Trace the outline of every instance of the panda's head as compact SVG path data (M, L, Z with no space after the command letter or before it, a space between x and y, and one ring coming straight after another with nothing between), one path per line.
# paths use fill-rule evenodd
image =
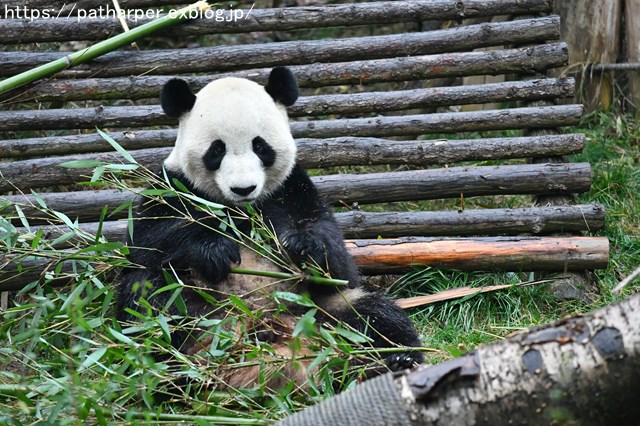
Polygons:
M272 70L266 87L242 78L224 78L212 81L194 96L185 80L173 79L166 83L161 94L161 103L164 111L168 116L180 119L178 134L174 149L165 161L165 168L183 173L194 187L213 199L231 205L252 202L273 192L285 181L295 164L296 146L290 131L286 108L294 103L298 96L297 81L288 68L279 67Z

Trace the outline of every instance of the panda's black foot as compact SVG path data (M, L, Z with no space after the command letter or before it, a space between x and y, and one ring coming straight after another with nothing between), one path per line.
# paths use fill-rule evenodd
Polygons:
M386 365L389 370L395 372L404 370L415 366L422 363L424 360L423 354L419 352L410 352L408 353L395 353L387 355L384 359Z

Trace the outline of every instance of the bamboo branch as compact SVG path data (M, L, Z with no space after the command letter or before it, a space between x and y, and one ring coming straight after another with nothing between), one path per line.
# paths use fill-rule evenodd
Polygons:
M283 272L251 269L247 268L233 267L231 269L231 273L245 275L259 276L273 278L281 280L304 280L312 283L321 285L338 286L348 285L348 280L333 279L325 277L312 275L304 275L287 273Z
M136 28L134 30L123 33L74 53L56 59L50 62L40 65L35 68L6 79L0 82L0 94L1 94L41 78L47 77L62 70L79 65L97 58L134 41L151 33L178 23L188 18L190 11L194 10L203 11L208 9L209 7L206 1L200 1L194 4L178 10L173 14L168 15Z

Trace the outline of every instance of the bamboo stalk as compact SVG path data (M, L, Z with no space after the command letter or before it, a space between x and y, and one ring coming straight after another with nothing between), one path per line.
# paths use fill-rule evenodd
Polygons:
M245 275L259 276L272 278L282 280L305 280L319 285L338 286L342 286L348 284L348 281L344 280L327 278L328 277L309 275L301 275L275 271L259 270L236 267L231 267L231 273Z
M313 181L326 201L334 205L349 205L354 202L365 204L398 201L410 201L431 199L467 197L483 195L548 194L564 194L585 192L589 190L591 183L591 169L589 163L562 163L558 164L534 164L462 167L353 175L340 174L312 177ZM115 190L102 190L59 193L45 193L39 194L50 208L67 213L71 217L81 217L85 220L96 220L98 213L103 206L108 206L111 211L123 203L132 201L135 197L134 193ZM13 195L1 196L0 200L37 205L31 196ZM26 209L25 214L29 217L38 217L37 211ZM19 188L21 182L14 182Z
M337 62L420 55L457 51L471 50L476 48L517 43L536 43L559 39L559 17L552 16L526 20L465 26L433 31L328 40L291 41L253 45L204 47L191 49L178 49L151 50L136 52L113 52L97 58L90 64L63 74L74 77L115 76L143 74L151 71L155 74L166 74L223 71L260 67L306 64L314 62ZM10 75L59 59L61 54L50 52L0 52L0 75Z
M539 270L564 271L605 268L608 262L609 244L607 237L474 237L470 238L409 238L389 240L346 240L345 245L364 274L399 273L420 266L434 266L447 269L474 270L494 270L498 269L508 271ZM5 259L9 262L0 270L0 291L18 290L28 283L40 279L45 266L51 263L45 259L23 261L20 269L11 259ZM73 272L73 262L63 261L61 267L61 277L52 283L57 284L65 284L78 275ZM104 264L98 264L97 269L104 268Z
M188 18L190 11L194 10L203 11L208 9L209 7L206 1L200 1L191 5L176 11L175 15L170 14L141 26L131 31L125 32L106 40L76 52L54 60L45 64L40 65L35 68L6 79L0 82L0 94L16 88L39 79L46 77L63 70L92 60L158 30L174 25Z
M356 85L393 81L405 81L484 74L529 74L566 65L568 60L568 51L565 43L551 43L525 48L461 53L428 55L332 63L317 63L289 66L297 78L301 87L321 87L331 85L358 84ZM132 77L95 78L91 75L81 79L53 80L42 82L26 91L14 92L3 95L0 99L12 101L37 99L41 101L55 100L116 99L138 99L159 97L160 89L173 76L154 76L143 75ZM203 76L194 76L188 75L181 77L188 81L194 90L198 90L214 79L232 76L251 79L265 85L271 69L262 68Z
M379 213L358 211L335 214L336 219L346 238L362 238L424 236L468 236L491 235L518 235L523 234L546 235L560 232L579 231L596 232L604 227L605 211L603 205L593 204L580 205L503 209L479 209L459 211L429 211L383 212ZM95 235L99 232L109 241L126 241L128 230L128 222L114 220L126 217L126 213L110 216L110 220L101 224L97 222L80 223L78 228L90 235ZM61 225L38 225L33 221L30 228L31 232L42 230L44 238L54 240L68 232L68 227ZM63 242L56 247L62 248L70 247L72 243L77 242L77 238ZM22 234L28 233L26 228L18 228L17 233Z
M349 94L308 96L300 98L295 105L288 108L289 117L323 115L377 113L422 108L431 108L453 105L564 98L574 96L575 80L571 79L552 79L509 82L477 85ZM160 106L146 105L142 106L124 106L110 107L26 110L4 111L0 116L0 130L27 130L32 128L34 121L38 123L38 129L72 129L102 127L134 127L176 123L164 114Z
M459 2L453 0L433 2L413 1L382 1L366 3L336 4L318 6L265 9L252 9L250 14L237 20L196 19L184 24L178 29L168 29L163 32L163 36L176 38L194 35L264 31L276 31L333 26L347 26L396 23L397 22L440 21L499 15L516 15L524 13L547 13L551 11L549 0L468 0L463 3L464 9L459 7ZM121 30L115 19L86 18L79 22L77 18L67 18L64 12L61 17L56 19L37 19L31 20L7 19L3 20L3 30L0 34L0 44L44 42L78 40L97 40L105 38ZM126 19L127 24L132 28L151 21L143 17L135 19Z

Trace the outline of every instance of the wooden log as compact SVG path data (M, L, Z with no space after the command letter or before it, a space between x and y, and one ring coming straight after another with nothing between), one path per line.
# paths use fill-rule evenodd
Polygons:
M415 236L469 236L490 235L547 234L570 231L598 231L604 227L605 211L603 205L593 204L582 205L504 209L479 209L459 211L436 211L374 212L354 211L335 214L336 219L346 238L382 238ZM127 220L117 221L111 220L101 225L97 222L80 223L79 229L95 236L100 228L102 235L109 241L126 241L128 226ZM65 225L31 225L29 231L35 233L42 228L44 238L53 240L69 231ZM20 235L30 232L24 228L17 228ZM68 247L73 240L68 240L61 247Z
M574 79L547 79L522 82L510 82L473 86L463 86L348 94L310 96L300 98L295 105L288 108L289 116L293 117L318 115L359 114L371 112L382 112L473 103L550 99L572 97L574 89ZM166 116L159 105L146 105L142 106L128 106L83 108L25 110L5 111L0 114L0 130L24 130L33 128L33 123L37 121L39 129L70 129L102 127L136 127L169 124L175 123L175 119L171 119Z
M301 87L318 87L351 84L358 85L382 82L415 80L483 74L530 74L566 65L569 56L565 43L551 43L542 45L518 49L499 50L490 52L473 52L460 57L460 54L445 54L333 63L317 63L305 65L294 65L290 67L295 74ZM144 75L110 78L88 78L63 80L49 80L3 94L0 98L8 103L28 100L49 101L61 101L95 99L131 99L158 98L161 87L174 76L151 76ZM252 79L261 84L266 84L271 68L266 69L255 69L203 76L181 76L197 91L214 79L232 76Z
M116 76L147 73L164 74L222 71L260 67L302 64L316 62L335 62L406 56L422 55L455 51L471 50L479 47L501 45L512 43L533 43L559 39L559 17L552 16L522 21L514 21L466 26L434 31L329 40L317 40L295 41L236 46L220 46L189 49L173 49L138 51L117 51L106 54L92 61L59 74L77 77ZM55 52L15 52L0 52L0 75L5 76L13 75L65 56Z
M563 238L545 237L495 237L473 238L445 238L409 237L389 240L352 240L346 242L347 248L364 274L397 273L406 272L413 267L426 266L467 270L489 270L498 269L511 271L536 270L563 271L601 269L608 265L609 244L607 237L567 237Z
M213 17L193 20L175 29L169 29L163 32L164 37L178 38L193 35L262 31L278 31L333 26L351 26L405 22L458 20L464 18L499 15L516 15L526 13L547 13L551 11L550 0L481 0L424 2L414 1L384 1L365 3L335 4L331 5L304 7L244 10L240 19L226 19L229 15L225 13L222 20L217 20ZM100 40L121 32L123 26L112 15L105 18L67 18L67 13L63 13L56 19L40 19L26 20L5 18L0 36L0 44L44 42L78 40ZM130 29L150 21L152 19L134 16L125 19Z
M476 270L494 270L499 269L508 271L537 270L565 271L572 270L598 269L606 267L608 262L609 245L607 237L571 237L567 238L547 237L497 237L441 238L417 237L387 240L371 239L346 240L345 245L364 274L401 273L417 267L430 266L448 269ZM0 291L16 290L33 281L41 279L44 268L52 270L52 263L44 260L23 260L20 268L9 258L0 270ZM72 260L62 261L61 274L71 274L58 280L58 285L68 282L74 277ZM97 268L104 268L104 264L96 264Z
M0 6L1 16L5 18L11 18L11 15L6 13L6 8L16 8L16 7L42 10L47 9L52 13L54 17L59 14L61 16L75 16L79 10L89 11L105 5L104 0L84 0L73 3L69 3L52 0L0 0ZM189 1L169 0L119 0L119 3L122 8L139 8L165 6L190 3Z
M466 112L458 113L443 113L420 115L394 116L320 121L291 122L290 126L293 134L297 138L327 138L348 134L352 136L390 136L430 134L437 133L453 133L459 131L503 130L512 129L558 127L577 124L582 114L582 105L554 106ZM0 141L0 154L8 152L46 151L60 147L66 151L68 146L75 145L81 150L105 145L98 133L81 135L59 136ZM110 132L111 136L121 144L136 148L163 146L172 146L178 133L174 128L167 130L149 130L118 132Z
M385 116L366 118L291 122L290 126L293 136L299 138L327 138L345 135L358 136L414 136L424 134L517 129L529 129L566 126L578 124L583 111L582 105L562 105L556 106L463 112L397 116ZM101 145L103 142L98 134L59 136L26 139L15 141L0 141L0 147L7 146L11 149L21 149L15 144L24 146L47 145L66 145L70 143L81 144L88 143ZM114 139L135 139L136 146L168 146L174 143L178 131L173 130L161 130L114 132L110 133Z
M588 191L591 183L591 171L589 163L570 163L568 164L538 164L495 166L455 167L450 168L364 174L360 175L332 175L313 177L312 179L327 202L336 205L349 205L354 202L365 204L398 201L409 201L444 198L467 197L482 195L500 195L558 193L576 193ZM95 220L104 205L112 210L124 203L133 201L135 193L113 190L101 190L58 193L41 193L40 195L50 208L64 213L73 218L79 217L82 222ZM31 196L18 195L0 196L0 202L5 201L22 204L26 217L38 217L38 211L28 206L36 204Z
M541 157L559 154L581 152L584 144L584 135L570 134L555 136L475 139L463 140L422 140L400 141L372 138L345 137L330 139L298 139L298 161L306 169L352 165L376 165L387 164L410 165L450 164L462 161ZM112 152L83 154L57 157L39 158L0 163L0 173L6 182L0 182L0 191L7 191L19 182L20 188L36 188L81 182L93 173L91 168L64 168L59 165L71 161L95 160L107 163L121 163L123 158L108 145ZM139 164L152 170L158 170L164 160L169 154L172 147L133 150L129 152Z

